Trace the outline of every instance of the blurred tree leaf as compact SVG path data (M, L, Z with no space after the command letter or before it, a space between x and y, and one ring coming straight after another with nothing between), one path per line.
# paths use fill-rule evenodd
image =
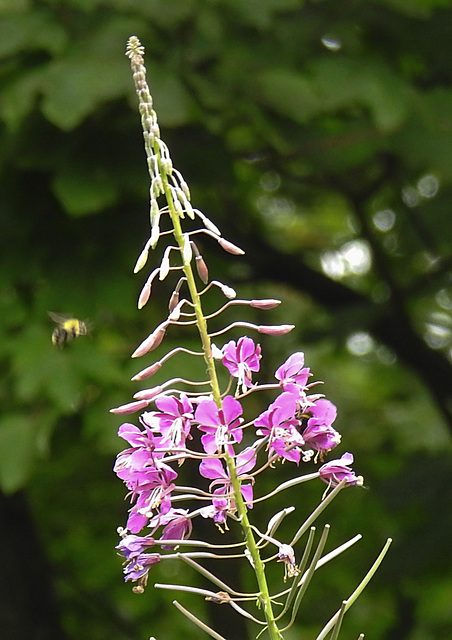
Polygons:
M35 435L34 430L36 426L35 421L30 416L19 413L4 413L0 418L0 484L3 491L8 494L13 493L23 487L29 480L33 470L35 454Z
M48 66L45 80L44 95L41 108L47 119L61 129L70 130L76 126L101 103L121 96L130 86L130 79L124 65L123 52L113 45L125 39L127 34L135 31L139 25L135 18L112 16L86 37L84 41L74 44L63 58L53 60Z
M66 211L73 216L81 216L98 212L112 205L118 197L118 187L109 174L99 166L94 167L84 166L68 166L57 174L53 183L53 187L55 194Z
M257 79L257 86L262 102L273 108L280 114L291 118L296 122L303 123L312 118L314 114L318 113L321 104L309 80L301 76L299 72L275 69L263 71Z
M67 42L68 37L61 23L54 12L47 9L37 8L30 12L23 11L0 20L0 58L6 58L22 52L29 52L35 50L43 50L50 54L60 53Z

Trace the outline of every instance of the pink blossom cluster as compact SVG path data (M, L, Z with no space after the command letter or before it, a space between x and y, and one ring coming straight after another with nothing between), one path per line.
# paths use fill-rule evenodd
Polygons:
M218 526L227 528L227 517L236 511L229 469L225 460L225 451L235 462L235 471L240 481L240 490L248 508L253 508L253 487L257 473L279 461L300 462L323 462L324 457L340 443L341 437L333 426L336 416L336 407L320 394L310 393L314 384L307 384L312 373L304 365L304 353L294 353L275 372L276 383L263 385L253 382L253 375L260 369L261 349L249 337L242 337L236 342L232 340L221 349L222 364L237 381L237 395L225 395L220 408L210 396L192 396L181 392L177 395L160 395L155 398L155 410L144 412L140 417L140 427L125 422L119 429L119 436L128 442L129 447L118 455L114 469L126 486L131 503L127 524L118 548L125 558L125 580L138 582L138 590L145 586L149 569L161 560L161 554L147 552L155 543L157 531L162 549L170 550L191 536L193 518L199 515L213 520ZM318 469L318 476L328 485L335 486L344 478L347 486L362 483L362 478L355 475L349 465L354 461L351 453L345 453L341 458L322 464ZM255 419L245 423L242 403L250 393L266 389L280 391L273 402ZM210 481L208 491L178 485L178 470L183 462L189 459L196 462L198 475ZM192 511L175 506L183 499L203 501L201 507ZM253 444L240 448L246 430L253 430L255 439ZM256 468L259 451L266 451L266 458L261 469ZM145 535L138 535L145 527L150 531Z

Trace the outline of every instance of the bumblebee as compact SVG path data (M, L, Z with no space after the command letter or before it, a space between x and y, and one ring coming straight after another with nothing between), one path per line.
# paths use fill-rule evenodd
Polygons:
M79 336L88 334L88 324L84 321L79 320L69 315L53 313L54 312L48 312L49 317L58 325L52 332L52 344L61 349L69 342Z

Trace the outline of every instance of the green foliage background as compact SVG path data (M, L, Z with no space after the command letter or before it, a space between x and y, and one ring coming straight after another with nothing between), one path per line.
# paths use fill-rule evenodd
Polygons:
M122 582L120 561L115 555L116 527L126 521L123 489L110 470L121 445L115 434L120 421L107 410L129 400L136 387L129 379L140 367L129 355L162 317L167 294L161 286L147 308L138 313L135 303L145 275L132 276L132 268L148 232L148 182L133 84L124 51L128 36L136 34L145 46L148 75L162 131L176 164L190 184L194 203L219 225L229 239L248 250L243 260L222 255L206 240L202 248L212 276L232 284L242 297L279 296L285 304L271 314L271 322L296 322L297 331L283 339L261 340L269 377L292 350L303 350L316 378L325 380L325 393L339 408L338 428L344 436L341 451L354 451L357 471L365 475L368 491L344 491L325 517L333 524L332 541L339 543L360 531L365 540L317 577L292 638L311 639L360 580L388 535L396 540L383 568L347 617L343 637L355 637L363 630L373 639L442 640L451 634L451 553L452 307L450 202L452 193L452 1L436 0L0 0L0 210L2 250L0 268L0 459L2 555L0 626L8 638L121 639L199 637L198 631L174 614L167 594L149 588L143 597L134 596ZM47 310L75 314L92 322L92 338L82 338L63 351L52 349ZM155 581L187 582L194 577L177 564L155 569ZM324 489L316 485L300 498L292 528L314 507ZM165 378L179 374L180 361L165 367ZM164 343L168 349L182 337L173 332ZM203 603L187 601L203 616Z

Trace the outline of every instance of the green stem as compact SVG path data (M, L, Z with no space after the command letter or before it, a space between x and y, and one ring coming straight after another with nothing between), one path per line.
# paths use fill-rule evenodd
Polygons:
M218 407L222 407L220 390L216 372L214 359L212 355L211 343L207 328L207 323L202 310L201 301L197 288L192 268L190 263L183 264L183 268L194 309L196 317L196 322L202 345L213 397ZM169 208L169 212L173 226L173 234L182 255L184 243L184 238L180 223L180 219L175 209L173 200L166 176L165 175L163 180L166 200Z
M264 612L268 627L269 635L272 640L280 640L281 636L276 624L265 574L265 568L260 556L248 518L246 506L240 488L240 481L238 477L234 458L225 451L225 458L234 494L234 499L248 550L252 559L260 592L259 600ZM213 396L218 407L222 407L220 391L214 361L211 350L211 344L207 329L207 323L202 310L201 301L197 289L191 264L183 264L183 269L195 311L198 329L203 347L205 361L207 365ZM179 217L175 210L172 195L165 176L164 183L165 194L173 226L173 233L182 255L184 240Z
M142 55L144 51L137 38L130 38L129 43L129 51L136 89L139 99L139 107L144 133L145 147L148 159L148 165L152 178L152 172L150 164L152 156L157 158L158 171L162 181L164 193L173 227L173 234L183 261L182 267L187 283L196 318L196 322L202 345L214 401L220 410L222 406L222 400L211 346L211 342L207 327L207 322L202 310L201 300L197 289L193 271L190 261L184 259L184 235L181 227L180 218L175 206L173 196L168 181L167 170L163 167L159 147L154 137L158 134L157 118L152 106L152 98L146 80L146 72ZM247 546L254 568L259 589L259 603L262 607L265 615L268 630L271 640L281 640L282 636L277 627L265 574L265 568L260 556L248 518L246 505L240 489L241 483L237 473L234 458L225 450L225 458L233 491L234 499Z
M247 508L240 490L240 481L237 476L236 466L234 460L227 452L225 458L234 494L234 499L245 538L246 545L251 557L259 589L259 602L262 606L267 623L267 627L271 640L281 640L282 636L277 626L267 583L265 572L265 567L260 556L248 517L247 512Z

